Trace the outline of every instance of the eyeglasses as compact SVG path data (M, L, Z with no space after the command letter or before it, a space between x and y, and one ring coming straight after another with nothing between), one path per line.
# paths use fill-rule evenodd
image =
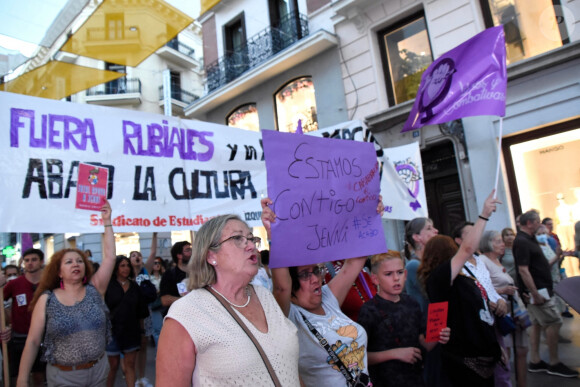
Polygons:
M210 247L215 248L216 248L223 244L224 243L230 240L233 240L235 245L239 248L243 248L247 245L248 241L254 244L256 248L259 248L261 244L261 238L252 236L253 237L248 237L241 235L234 235L230 237L217 244L215 244Z
M155 266L155 264L159 265L162 263L158 261L155 261L154 264Z
M315 266L312 271L301 271L301 272L297 274L298 279L302 281L307 281L310 279L311 275L313 275L321 277L325 275L327 273L327 269L325 267Z

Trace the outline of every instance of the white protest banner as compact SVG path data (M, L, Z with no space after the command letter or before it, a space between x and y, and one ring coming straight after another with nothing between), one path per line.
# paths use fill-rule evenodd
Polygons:
M108 168L108 198L112 205L115 229L119 232L141 232L183 230L196 230L209 218L221 214L236 213L251 226L261 226L259 200L266 195L266 174L260 133L214 124L122 109L49 100L0 91L0 187L3 203L0 209L0 232L48 232L55 233L76 232L81 233L102 232L100 213L75 209L75 203L79 162ZM378 157L383 157L383 151L366 126L361 121L350 121L308 133L315 136L373 142ZM383 198L401 198L407 206L411 197L399 182L392 186L381 184ZM385 200L385 205L395 208L394 204ZM393 195L395 187L401 192Z
M383 202L385 206L384 218L406 220L410 220L416 217L428 217L428 214L421 158L419 144L415 142L406 145L383 149L383 170L381 182L381 193L383 197Z
M102 232L100 213L75 209L78 166L80 162L108 168L108 197L113 209L113 223L117 232L136 232L198 229L207 218L226 213L237 213L252 226L261 225L259 199L266 194L266 178L260 134L216 124L119 109L49 100L9 93L0 92L0 187L3 203L0 209L0 232L77 232L81 233Z

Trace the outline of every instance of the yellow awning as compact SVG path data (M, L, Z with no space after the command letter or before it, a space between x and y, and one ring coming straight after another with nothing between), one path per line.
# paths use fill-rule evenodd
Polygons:
M124 73L102 70L56 61L51 61L44 65L26 73L11 81L4 84L0 84L0 90L15 93L51 99L61 99L89 88L121 77L125 75Z
M222 0L200 0L200 15L202 15L209 10L219 3Z
M172 39L181 31L193 22L192 18L162 0L105 0L87 20L67 41L60 50L84 56L122 65L135 67L145 59Z

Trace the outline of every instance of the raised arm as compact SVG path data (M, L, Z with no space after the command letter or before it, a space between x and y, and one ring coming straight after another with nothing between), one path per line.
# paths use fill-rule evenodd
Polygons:
M145 268L150 275L153 271L153 267L155 259L157 255L157 232L154 232L152 236L150 251L150 254L147 260L144 264Z
M339 305L343 303L354 282L364 266L367 256L364 257L354 258L346 260L343 266L335 277L329 282L328 286L338 301ZM376 212L381 215L384 211L384 206L382 202L382 196L379 196Z
M367 256L355 258L347 259L341 269L336 275L327 285L336 298L339 304L341 306L356 279L356 278L364 266Z
M288 268L274 268L272 270L273 294L284 314L288 316L290 310L292 287L291 279ZM261 219L263 224L266 229L268 239L271 240L271 225L276 219L276 215L269 206L273 203L268 197L261 200L262 214Z
M107 200L101 209L101 214L104 225L103 248L102 261L100 266L96 273L92 277L91 282L100 293L104 296L114 268L116 256L115 239L112 223L112 213L111 206Z
M45 319L46 303L48 295L44 294L39 297L32 314L31 323L26 342L21 358L17 382L17 387L28 387L29 383L29 378L35 359L36 359L43 335L45 324Z
M467 235L461 244L458 251L452 259L451 262L451 267L452 271L451 282L455 279L460 272L466 261L474 254L477 249L483 232L486 226L487 220L496 210L496 205L502 202L494 197L495 188L486 199L481 213L474 225L473 228Z

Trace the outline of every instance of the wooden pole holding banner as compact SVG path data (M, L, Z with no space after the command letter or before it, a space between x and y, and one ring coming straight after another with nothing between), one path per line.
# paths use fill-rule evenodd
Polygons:
M501 157L502 147L501 149L503 130L503 117L500 117L499 124L499 134L498 153L497 166L496 171L494 189L495 190L494 195L494 199L497 198L497 192L499 177L500 167L501 161Z
M8 357L7 342L4 340L2 340L3 367L4 386L10 385L9 359ZM0 327L3 332L6 328L6 322L5 315L4 302L3 287L0 287Z

